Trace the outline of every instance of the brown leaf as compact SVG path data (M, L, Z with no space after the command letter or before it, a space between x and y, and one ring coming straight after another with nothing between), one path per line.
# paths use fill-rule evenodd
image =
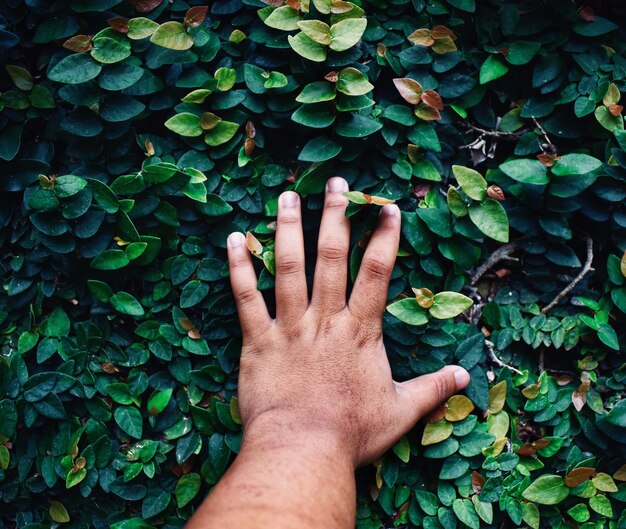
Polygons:
M254 125L251 121L248 121L245 128L247 137L253 139L256 135L256 129Z
M363 237L359 240L358 245L360 249L364 250L366 249L370 239L373 232L369 230L364 233Z
M433 45L432 44L432 49L435 53L440 54L444 54L458 50L454 40L450 37L444 37L446 38L436 39Z
M414 114L419 118L426 121L432 121L441 119L441 115L439 110L435 108L429 106L423 103L418 104L414 110Z
M103 371L109 374L113 374L119 372L119 369L113 364L109 362L105 362L101 364Z
M454 395L447 400L445 407L445 419L451 422L457 422L466 418L474 410L475 406L469 398L463 395Z
M340 0L334 0L331 7L331 14L339 14L346 13L352 10L354 4L346 1Z
M324 76L324 79L332 83L334 83L338 82L339 78L338 72L334 71L332 71L330 72Z
M544 166L548 167L552 167L556 161L560 160L562 158L559 156L557 156L549 154L540 154L536 157Z
M255 142L254 140L250 138L246 138L245 142L244 143L244 152L246 156L251 156L255 148Z
M202 114L199 122L200 126L203 130L210 130L214 128L218 123L223 120L211 112L206 112Z
M387 48L384 44L378 43L380 44L377 44L376 52L379 57L385 57L387 52Z
M408 103L416 105L420 103L423 90L421 84L416 80L409 78L396 78L392 80L402 98L406 100Z
M416 184L412 189L413 194L418 198L423 198L427 195L431 188L431 186L432 185L420 183L422 184Z
M260 256L263 252L263 247L256 237L250 232L247 232L246 237L246 245L249 250L252 254L256 256Z
M129 30L128 24L128 20L124 18L120 17L115 17L108 20L109 26L118 32L126 34Z
M560 374L562 375L557 375L553 377L559 386L564 386L568 384L573 380L573 376L572 375L564 374Z
M471 475L472 489L475 494L479 494L481 491L484 485L486 480L485 479L481 474L476 471L473 471Z
M510 51L509 48L505 47L499 49L499 53L505 57L507 57Z
M577 411L581 411L581 410L584 406L586 402L586 397L585 393L581 393L577 391L576 391L572 393L572 401L574 406Z
M412 42L414 45L418 45L428 47L434 44L434 39L431 34L431 31L425 28L417 30L408 36L408 40Z
M611 115L616 117L620 115L624 107L621 105L617 105L613 104L608 107L609 112Z
M409 160L411 163L415 163L419 160L420 156L420 147L414 144L409 143L407 146L407 156Z
M512 273L510 269L506 268L500 268L494 272L497 278L502 278L509 276Z
M583 20L587 22L593 22L595 19L595 12L593 8L589 6L583 6L578 12L578 16Z
M382 206L392 204L396 202L394 201L396 200L383 197L376 196L363 193L363 197L367 200L368 203Z
M505 200L505 196L503 191L499 186L495 185L490 185L487 189L487 195L491 198L499 201L503 201Z
M522 390L522 394L527 398L533 400L531 399L535 399L538 396L540 388L540 384L532 384Z
M92 41L90 36L86 35L76 35L67 40L63 43L63 47L69 50L77 53L81 53L90 51L93 47Z
M413 293L414 292L418 305L426 309L431 307L434 303L434 294L430 289L426 288L412 288Z
M437 25L432 28L431 33L432 37L436 40L440 39L449 38L453 40L457 40L457 37L452 30L445 26L441 25Z
M535 454L537 450L532 444L526 443L519 448L516 453L520 456L531 456Z
M75 461L75 465L79 470L85 468L86 464L86 458L84 457L78 457Z
M264 3L273 7L279 7L283 5L284 5L284 0L260 0Z
M302 4L301 0L287 0L285 4L292 8L299 11L301 10Z
M151 11L157 7L162 4L162 0L126 0L132 6L133 6L135 10L142 13L146 13Z
M149 157L151 157L155 155L155 151L154 146L150 139L146 138L145 142L144 142L146 153Z
M566 485L571 488L577 487L586 481L590 478L595 477L596 473L596 469L589 467L580 467L574 469L570 472L566 476L564 481Z
M543 438L532 443L535 448L540 449L545 448L550 445L550 440Z
M618 481L626 481L626 464L624 464L613 474L613 478Z
M433 90L426 90L422 95L421 99L423 103L429 106L438 110L443 110L444 106L441 97L438 93Z
M199 26L203 23L206 18L208 11L208 6L196 6L189 9L186 14L184 20L186 26L191 28L195 28Z
M182 317L180 318L179 319L179 323L184 330L188 331L195 328L195 326L188 318Z
M190 329L187 334L189 338L194 340L198 340L201 338L201 334L200 333L197 329L193 328L194 329Z

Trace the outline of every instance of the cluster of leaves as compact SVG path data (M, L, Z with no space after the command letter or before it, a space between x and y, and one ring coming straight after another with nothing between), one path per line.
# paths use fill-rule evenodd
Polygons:
M401 380L457 362L471 372L471 386L404 438L384 457L359 473L358 527L486 528L503 525L626 529L626 335L626 135L620 100L626 85L625 9L617 3L445 0L219 0L75 0L69 3L14 0L0 4L0 55L6 74L0 82L0 201L0 453L0 527L109 526L118 529L182 526L240 449L241 430L236 391L240 339L224 253L226 235L235 230L249 232L247 242L259 265L259 285L272 303L275 219L279 192L292 188L304 197L306 238L312 250L327 177L340 173L350 182L348 216L354 217L350 270L354 279L380 205L396 201L402 211L402 241L390 287L384 331L394 375Z

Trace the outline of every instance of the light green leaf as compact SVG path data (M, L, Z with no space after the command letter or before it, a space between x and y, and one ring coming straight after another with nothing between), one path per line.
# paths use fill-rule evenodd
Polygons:
M523 159L514 159L506 162L500 165L500 170L513 179L522 183L526 184L543 185L548 183L549 179L547 173L547 168L539 160Z
M202 135L204 132L200 125L200 117L194 114L186 112L182 112L173 116L164 123L166 127L179 135L187 137L196 137Z
M227 121L221 121L213 128L206 132L204 139L206 144L213 147L221 145L232 139L240 126L236 123Z
M481 85L488 83L505 75L510 69L494 55L490 55L481 66L479 74L479 81Z
M147 38L153 34L159 26L159 24L145 17L137 17L128 20L128 32L126 35L133 40L137 40Z
M461 188L467 196L475 200L483 200L486 196L486 192L488 185L485 179L475 170L463 166L453 165L452 170L455 177Z
M523 491L522 495L526 500L543 505L557 505L566 499L569 494L569 489L564 483L562 477L555 475L542 475Z
M363 18L347 18L332 25L330 29L330 48L334 51L341 52L349 49L359 42L367 26L367 20Z
M170 388L162 391L158 391L150 397L147 403L147 409L150 415L154 416L158 415L164 411L170 401L173 390Z
M201 487L201 476L196 473L190 473L182 476L177 483L175 491L177 505L179 509L185 506L196 497Z
M114 308L120 313L135 316L143 316L145 313L144 309L134 296L124 291L120 291L112 296L109 301Z
M335 99L336 95L336 90L335 85L325 81L316 81L305 86L300 94L296 97L296 101L303 103L314 103L328 101Z
M266 25L272 28L287 31L298 30L298 23L301 19L298 10L286 5L274 9L272 12L264 21Z
M374 87L369 81L366 75L357 69L352 67L348 67L341 70L338 75L338 80L336 84L336 88L338 91L350 96L357 96L364 95L370 92Z
M331 41L330 27L324 22L316 20L307 20L305 21L299 21L297 24L304 34L316 42L323 45L329 45Z
M470 500L457 498L453 502L452 507L455 514L460 521L472 529L480 529L480 520L472 503Z
M301 56L315 62L322 62L326 60L327 48L323 45L316 42L302 32L300 32L294 36L290 35L288 37L288 42L292 49Z
M445 319L452 318L457 316L474 304L471 299L464 295L457 292L446 291L435 294L433 304L428 310L430 315L437 319Z
M431 423L427 423L424 429L422 437L421 444L425 446L436 444L448 439L452 434L454 428L452 424L444 419Z
M418 305L415 298L406 298L389 304L386 310L401 321L410 325L425 325L428 321L428 316L425 310Z
M169 21L160 25L151 36L150 41L154 44L168 49L181 51L190 49L194 43L193 38L187 31L185 27L182 23L175 21Z
M497 241L505 243L509 242L509 224L507 215L505 210L499 201L489 198L478 204L472 204L469 208L469 215L471 220L478 229L486 235Z

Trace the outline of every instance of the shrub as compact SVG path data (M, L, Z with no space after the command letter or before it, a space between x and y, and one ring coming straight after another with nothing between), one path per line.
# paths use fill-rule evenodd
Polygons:
M273 282L273 223L278 193L293 188L305 198L305 228L313 243L324 182L337 173L351 183L349 215L354 218L350 269L354 277L379 204L395 199L403 211L403 237L390 289L384 333L395 377L405 379L458 361L473 375L465 396L454 396L440 413L402 439L386 456L359 474L358 528L422 526L429 529L502 525L626 529L626 365L624 357L626 298L626 137L619 92L626 86L625 10L617 1L575 6L571 1L377 0L220 0L206 5L178 0L81 0L54 2L13 0L1 4L0 52L7 74L0 84L0 156L3 162L0 255L4 290L0 299L0 526L36 529L54 524L117 528L181 527L239 450L241 435L236 393L239 330L228 284L224 247L227 234L234 229L255 233L260 285L271 301Z

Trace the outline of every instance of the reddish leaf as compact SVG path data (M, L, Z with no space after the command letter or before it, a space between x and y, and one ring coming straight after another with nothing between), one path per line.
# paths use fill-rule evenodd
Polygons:
M579 467L569 472L565 478L564 482L568 487L573 488L578 486L583 483L590 478L595 477L597 471L593 468L587 467Z
M180 319L179 317L179 322L182 328L186 331L188 331L195 328L194 324L187 318L183 317L181 317Z
M535 448L540 449L545 448L550 445L550 440L546 439L540 439L532 443Z
M431 34L431 30L425 29L419 29L412 33L408 38L414 45L418 45L428 47L434 43L434 39Z
M256 130L254 124L250 121L248 121L245 128L247 137L253 139L256 135Z
M108 20L108 25L116 31L123 33L128 33L129 29L128 24L128 20L124 18L120 17L116 17Z
M197 6L189 9L185 16L184 22L187 27L195 28L199 26L203 23L206 18L208 11L208 6Z
M293 8L294 9L300 11L302 6L301 0L287 0L286 5Z
M109 374L111 374L119 372L119 370L116 366L109 362L106 362L101 364L103 371Z
M376 51L378 56L384 58L386 55L387 51L387 47L383 44L379 43L377 46Z
M430 190L431 186L427 184L418 184L413 187L412 191L414 195L418 198L424 198Z
M429 106L423 103L421 103L415 107L414 114L421 119L426 121L430 121L437 120L441 119L441 115L438 109Z
M577 391L575 391L572 395L572 401L574 406L577 411L580 411L584 406L586 402L586 397L585 393L581 393Z
M505 57L508 56L510 49L506 47L504 47L499 50L499 53Z
M190 338L194 340L198 340L202 337L201 336L198 330L194 328L192 329L190 329L187 334L189 337Z
M519 448L516 453L520 456L531 456L535 454L537 450L532 444L530 444L526 443Z
M444 106L441 97L438 93L433 90L426 90L422 95L422 102L430 107L434 108L438 110L443 110Z
M593 8L589 6L583 6L578 12L579 17L583 20L587 22L593 22L595 19L595 12Z
M363 193L363 197L367 200L368 203L378 205L384 206L385 205L392 204L396 201L395 200L377 196L371 195L370 195Z
M163 0L126 0L130 5L134 7L135 10L142 13L146 13L151 11L157 7L161 4Z
M392 80L402 98L406 100L408 103L416 105L420 103L423 90L421 84L416 80L409 78L396 78Z
M64 42L63 47L69 50L77 53L81 53L90 51L93 47L91 37L87 35L77 35L72 37Z
M505 200L505 196L503 191L499 186L495 185L490 185L487 189L487 194L489 197L499 201L503 201Z
M339 79L338 74L336 71L332 71L330 72L324 76L324 79L332 83L334 83L338 82Z
M503 268L499 269L494 272L497 277L499 278L503 278L508 276L512 273L510 269L506 268Z
M244 152L246 156L251 156L253 152L255 147L255 143L253 139L251 138L246 138L245 142L244 143Z
M443 25L439 25L432 28L431 33L432 36L435 40L447 38L451 38L451 39L456 41L457 37L452 30Z
M472 481L472 486L473 492L478 495L481 491L484 485L486 480L485 479L481 474L476 471L473 471L471 475Z
M264 3L273 7L279 7L283 5L284 5L284 0L262 0L263 2Z
M609 105L608 109L610 114L616 117L620 115L624 107L621 105L612 104L614 105Z
M549 154L540 154L536 156L538 157L537 158L541 163L547 167L552 167L556 161L562 159L558 156L553 155Z

